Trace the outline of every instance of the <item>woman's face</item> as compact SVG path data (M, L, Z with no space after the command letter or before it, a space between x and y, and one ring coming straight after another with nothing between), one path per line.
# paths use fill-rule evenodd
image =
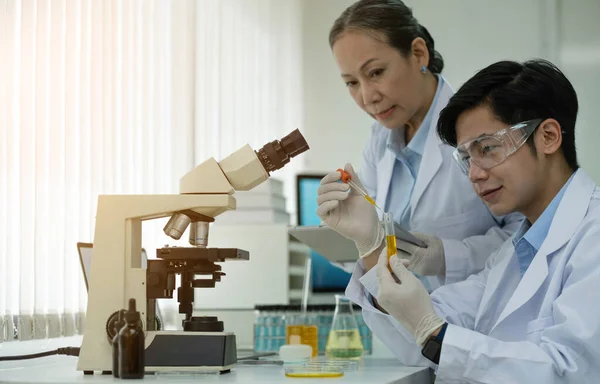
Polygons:
M422 96L425 91L423 78L418 61L414 55L405 57L397 50L386 43L383 34L380 39L373 37L377 32L367 33L356 30L348 30L340 36L333 46L333 52L343 79L357 105L384 126L391 129L403 127L417 112L421 106Z

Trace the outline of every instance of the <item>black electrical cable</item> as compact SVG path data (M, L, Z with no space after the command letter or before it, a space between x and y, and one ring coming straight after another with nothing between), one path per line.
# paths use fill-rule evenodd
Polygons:
M50 356L55 355L79 356L80 348L78 347L65 347L63 348L59 348L55 350L26 355L2 356L0 356L0 361L9 361L20 360L31 359Z

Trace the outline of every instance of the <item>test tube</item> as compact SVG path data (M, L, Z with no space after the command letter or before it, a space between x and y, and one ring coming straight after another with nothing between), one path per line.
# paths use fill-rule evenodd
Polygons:
M384 227L386 238L386 242L388 262L392 256L397 255L396 238L394 228L394 222L391 217L391 213L383 213L384 223Z

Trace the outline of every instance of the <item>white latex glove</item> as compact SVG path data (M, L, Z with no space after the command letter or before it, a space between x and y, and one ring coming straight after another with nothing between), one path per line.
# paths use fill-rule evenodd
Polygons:
M438 317L434 310L429 293L422 284L400 261L396 256L391 257L388 265L387 252L385 248L380 254L376 268L379 289L378 304L407 329L415 337L417 344L422 345L436 329L443 325L445 321ZM389 264L397 280L388 269Z
M413 235L427 244L427 248L422 248L397 238L398 255L402 264L411 271L422 276L430 276L445 275L445 258L443 244L441 240L437 237L415 232L411 232Z
M384 232L374 207L358 192L345 183L339 182L341 175L338 170L325 176L321 181L317 201L318 205L317 212L318 216L331 228L342 235L354 241L361 257L369 255L380 246L384 238ZM365 190L355 172L350 164L346 164L344 170L349 173L353 181Z

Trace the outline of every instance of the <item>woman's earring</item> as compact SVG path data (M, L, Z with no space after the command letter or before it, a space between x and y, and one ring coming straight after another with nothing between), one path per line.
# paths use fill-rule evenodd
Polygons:
M425 74L427 70L425 66L422 65L420 68L420 69L423 74Z

